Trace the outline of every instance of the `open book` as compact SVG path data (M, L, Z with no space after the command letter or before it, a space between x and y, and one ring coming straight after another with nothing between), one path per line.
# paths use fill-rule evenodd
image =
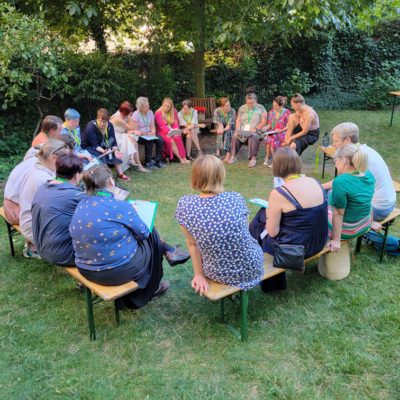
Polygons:
M96 157L94 157L91 162L88 163L84 168L85 171L90 169L92 166L101 164L101 161Z
M137 206L138 208L138 212L139 216L149 229L149 232L152 232L158 203L157 202L153 202L140 200L128 200L129 203Z
M268 205L269 205L268 201L258 198L252 198L245 200L248 201L252 203L260 206L264 208L268 209Z

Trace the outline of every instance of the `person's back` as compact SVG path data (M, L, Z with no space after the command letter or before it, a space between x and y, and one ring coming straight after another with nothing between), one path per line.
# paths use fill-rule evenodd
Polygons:
M366 152L369 160L368 169L371 172L375 179L375 185L374 194L372 200L372 206L379 210L385 210L395 205L396 199L396 194L392 179L388 168L382 157L373 149L364 144L359 147Z
M69 226L77 206L82 198L82 194L77 187L70 183L53 183L47 182L39 188L32 202L32 231L35 247L42 258L51 263L60 266L75 265L73 245L69 230Z

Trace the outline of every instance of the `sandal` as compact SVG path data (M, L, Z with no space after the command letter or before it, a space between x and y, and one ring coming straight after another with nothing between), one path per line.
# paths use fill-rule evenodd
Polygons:
M117 175L117 180L132 181L130 180L132 179L124 174L120 174L122 175Z
M231 158L227 157L223 160L222 159L222 163L228 163L230 159Z
M232 164L236 162L237 162L237 158L235 157L231 157L229 161L226 163L231 164Z
M144 172L148 173L152 171L146 169L142 166L140 167L139 167L135 170L139 172Z
M250 168L254 168L256 164L256 160L251 160L248 166Z

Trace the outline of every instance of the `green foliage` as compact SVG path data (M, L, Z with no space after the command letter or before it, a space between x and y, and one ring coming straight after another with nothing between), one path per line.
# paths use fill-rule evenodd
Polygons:
M316 93L306 97L306 101L308 105L314 108L321 110L364 110L368 108L368 104L366 98L361 95L357 91L353 92L346 92L342 91L336 86L327 86L323 91Z
M99 108L105 108L109 109L111 113L115 112L123 101L129 101L135 104L136 94L136 89L138 82L137 71L133 69L127 71L124 66L124 60L120 57L115 57L111 54L95 53L86 54L78 53L69 53L67 57L66 65L71 71L68 84L65 88L72 106L85 113L84 117L88 120L94 118L96 113Z
M163 67L159 68L155 68L149 71L147 76L144 81L146 88L146 93L150 103L155 110L160 107L164 98L167 97L174 99L177 88L177 84L175 80L173 70L168 64Z
M299 93L306 96L314 85L312 81L309 77L310 74L307 72L301 72L297 67L290 72L287 70L288 74L288 78L281 83L281 90L285 95L289 99L295 95L293 94Z
M357 82L359 86L359 91L367 100L369 108L383 108L393 99L389 92L400 91L400 62L393 62L384 61L380 68L380 72L378 76L361 78L362 77L357 77Z

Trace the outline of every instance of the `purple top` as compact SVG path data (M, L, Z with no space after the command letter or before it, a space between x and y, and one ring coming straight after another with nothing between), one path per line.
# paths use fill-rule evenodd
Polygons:
M142 132L151 132L151 123L154 122L154 115L152 111L150 110L148 111L146 116L143 115L143 119L142 116L138 110L136 110L132 115L132 120L136 122L138 122L138 129Z

